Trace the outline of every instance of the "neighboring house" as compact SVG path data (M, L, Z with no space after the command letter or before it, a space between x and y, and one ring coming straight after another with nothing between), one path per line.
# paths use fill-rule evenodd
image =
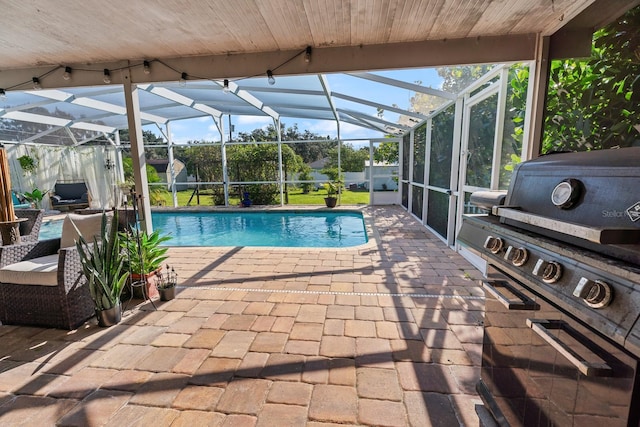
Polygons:
M148 159L147 164L153 167L157 172L162 182L167 183L167 189L171 190L170 184L171 180L171 176L168 159ZM176 191L182 191L188 189L187 178L187 172L186 165L181 161L177 159L174 159L174 170L176 182Z
M311 174L314 180L321 181L329 181L329 177L326 175L321 173L321 170L325 168L329 162L329 158L324 158L308 164L311 169ZM365 172L343 172L343 178L346 188L349 188L349 184L354 184L357 186L363 184L366 179L367 174L366 176Z
M392 190L394 191L398 189L398 182L397 182L399 171L399 167L398 163L374 162L373 165L373 187L374 191ZM368 159L365 163L365 169L364 173L367 178L370 176L368 171L372 168ZM368 182L367 187L368 189Z

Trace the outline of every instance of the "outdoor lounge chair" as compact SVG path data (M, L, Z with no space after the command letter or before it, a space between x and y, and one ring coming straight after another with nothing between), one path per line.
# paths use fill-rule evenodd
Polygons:
M17 193L15 191L11 191L12 196L12 200L14 209L29 208L31 208L31 203L30 203L25 199Z
M17 218L27 218L27 220L22 222L19 224L20 238L21 242L34 242L38 241L40 229L41 227L44 214L44 210L38 209L15 209L15 214Z
M87 187L84 182L78 182L74 183L55 183L53 194L50 197L51 205L52 209L64 209L69 210L89 207L90 200Z
M88 242L93 241L93 236L100 234L102 213L93 215L81 215L69 214L64 220L62 234L60 238L0 247L0 321L4 324L30 325L68 329L75 329L95 314L94 307L82 268L75 242L77 235L73 223Z

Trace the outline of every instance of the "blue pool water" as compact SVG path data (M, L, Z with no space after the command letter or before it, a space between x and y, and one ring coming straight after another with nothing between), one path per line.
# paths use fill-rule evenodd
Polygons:
M368 241L362 214L353 212L310 212L288 211L271 211L267 212L152 212L153 227L172 237L165 245L172 246L264 246L287 247L348 247L362 244ZM62 220L43 223L40 234L40 239L60 237Z

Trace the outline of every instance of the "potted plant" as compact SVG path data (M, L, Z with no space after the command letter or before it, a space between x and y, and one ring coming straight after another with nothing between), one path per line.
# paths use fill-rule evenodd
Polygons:
M131 226L130 232L120 233L122 247L127 256L125 264L126 269L131 272L131 284L135 287L136 284L145 285L146 297L151 298L159 296L157 289L158 273L164 260L168 258L167 254L168 248L159 245L171 238L167 235L161 236L159 230L154 230L150 235Z
M44 197L49 191L50 190L42 191L37 188L35 188L30 192L25 192L23 195L26 200L33 204L36 209L41 209L41 204Z
M78 232L79 237L76 243L80 258L83 272L87 279L90 293L95 305L96 314L99 326L110 326L118 323L122 317L120 299L124 285L128 277L128 272L124 267L125 257L121 249L120 238L117 229L117 211L114 215L110 223L105 212L102 217L100 239L94 236L92 244L87 243L83 236Z
M337 202L337 196L340 183L339 181L333 181L324 184L325 188L327 192L327 197L324 198L327 207L332 208L336 206Z
M160 297L160 301L167 301L171 300L175 298L175 289L177 285L177 275L173 267L170 267L167 263L165 272L163 273L161 269L157 274L158 278L157 287Z

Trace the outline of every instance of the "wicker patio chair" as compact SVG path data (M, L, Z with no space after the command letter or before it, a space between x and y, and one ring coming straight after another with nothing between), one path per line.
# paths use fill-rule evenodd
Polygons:
M33 325L66 329L75 329L95 314L94 306L82 268L80 258L74 242L77 237L71 221L75 222L86 241L92 241L95 234L99 233L102 214L81 216L70 214L65 219L61 238L19 244L0 247L0 321L4 324Z
M27 221L20 222L19 229L21 242L34 242L38 241L40 229L41 227L44 214L44 210L40 209L15 209L15 215L19 218L27 218Z

